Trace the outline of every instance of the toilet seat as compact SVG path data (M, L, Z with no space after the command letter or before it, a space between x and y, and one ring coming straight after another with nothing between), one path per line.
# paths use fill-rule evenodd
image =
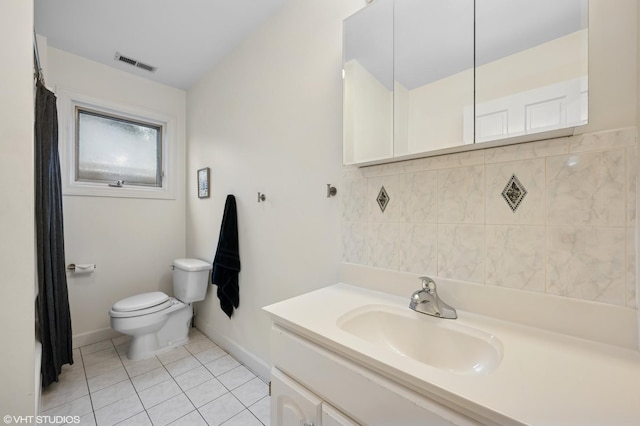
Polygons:
M110 312L110 316L118 318L133 317L151 314L166 309L174 304L171 298L163 292L148 292L126 298L119 301L114 304Z

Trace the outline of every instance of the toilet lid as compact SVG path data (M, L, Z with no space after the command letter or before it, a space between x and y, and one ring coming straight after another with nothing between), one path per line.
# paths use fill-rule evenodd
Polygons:
M159 305L169 300L169 296L162 292L156 291L158 292L152 292L144 293L123 299L117 302L113 305L112 310L116 312L128 312L137 311Z
M168 308L174 305L175 298L173 302L170 298L169 300L157 305L142 309L133 311L127 311L123 312L119 311L114 311L112 308L109 312L109 315L113 318L124 318L139 317L163 311Z

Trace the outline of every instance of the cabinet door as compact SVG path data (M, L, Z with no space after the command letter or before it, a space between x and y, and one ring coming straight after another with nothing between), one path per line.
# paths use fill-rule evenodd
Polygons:
M322 408L322 426L359 426L358 424L347 417L328 404L323 403Z
M275 368L271 372L271 424L274 426L320 426L322 415L322 401L315 395L290 378Z

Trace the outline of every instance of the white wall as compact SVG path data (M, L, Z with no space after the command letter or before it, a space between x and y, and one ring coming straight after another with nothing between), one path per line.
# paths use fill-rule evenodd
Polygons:
M241 263L240 282L240 306L230 320L220 309L214 286L210 288L207 300L198 306L197 325L263 376L268 372L270 320L260 307L337 282L340 257L339 186L337 198L326 198L326 183L335 183L340 179L342 156L342 83L341 78L342 20L366 4L363 0L335 0L329 1L298 0L288 2L280 12L253 34L220 65L188 91L187 220L187 254L209 260L214 258L226 194L234 194L237 198ZM211 198L202 200L196 197L196 169L211 166ZM257 191L267 194L266 203L257 203Z
M12 0L0 3L0 46L5 64L0 69L0 150L0 180L2 184L0 203L0 268L3 272L0 281L0 298L3 302L3 307L0 311L0 339L3 343L0 353L0 375L2 382L0 389L0 412L4 415L34 415L36 399L34 358L35 336L34 324L35 318L34 307L35 271L33 133L33 82L32 78L33 56L32 50L33 1Z
M173 259L185 256L185 203L184 186L186 93L85 59L54 48L48 48L47 83L59 92L66 90L106 102L175 118L177 141L177 167L176 200L164 200L76 196L65 196L63 201L64 215L66 263L94 263L98 266L94 274L77 276L68 273L68 286L75 348L113 335L110 325L108 312L114 302L122 298L143 292L160 290L172 295L170 266ZM59 120L61 128L68 122L66 109L61 108L59 98ZM60 145L71 142L61 139Z

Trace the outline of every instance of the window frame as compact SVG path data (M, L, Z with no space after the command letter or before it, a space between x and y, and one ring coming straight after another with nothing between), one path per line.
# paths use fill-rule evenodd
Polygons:
M74 163L75 169L75 180L81 182L85 182L113 184L118 180L90 179L84 179L80 177L80 163L79 159L80 147L80 134L81 130L80 121L80 115L92 116L113 121L117 121L134 125L141 127L146 127L156 130L158 133L155 144L158 153L155 160L156 166L155 183L129 183L128 185L148 187L162 187L162 181L164 180L163 155L163 150L162 141L164 137L165 127L156 123L131 118L95 110L76 105L74 109L74 139L75 159ZM128 183L123 180L124 185Z
M176 119L151 111L119 104L86 96L66 90L59 90L58 97L60 130L59 128L63 195L134 198L168 199L175 200L176 166ZM77 159L77 110L89 111L100 116L110 117L161 128L161 186L155 186L139 184L123 185L119 187L108 185L116 182L78 180Z

